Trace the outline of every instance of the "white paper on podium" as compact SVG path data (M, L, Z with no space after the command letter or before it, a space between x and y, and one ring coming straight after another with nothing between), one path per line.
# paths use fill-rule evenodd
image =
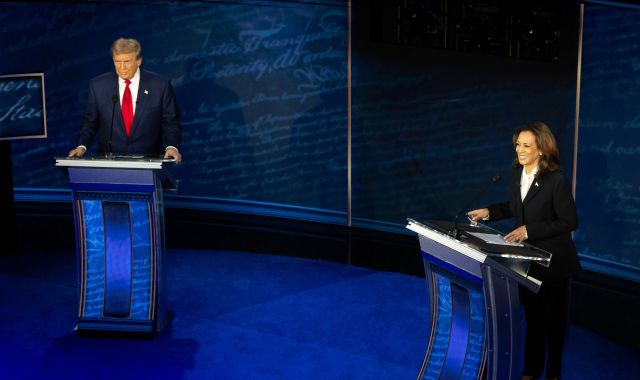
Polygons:
M524 245L520 243L510 243L505 241L501 235L487 233L473 232L466 232L469 234L479 238L488 243L491 244L503 245L524 247Z

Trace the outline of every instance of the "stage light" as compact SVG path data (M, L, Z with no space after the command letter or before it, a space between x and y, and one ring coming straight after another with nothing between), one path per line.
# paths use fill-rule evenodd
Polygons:
M398 29L398 42L407 45L435 47L439 47L446 48L446 0L404 0L402 1L397 1Z

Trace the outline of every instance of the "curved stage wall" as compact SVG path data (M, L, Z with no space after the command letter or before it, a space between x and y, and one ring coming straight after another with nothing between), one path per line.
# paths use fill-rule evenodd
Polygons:
M640 37L640 7L625 5L613 6L610 2L608 6L600 4L586 4L584 18L580 119L579 126L580 141L577 160L576 198L581 226L574 236L584 267L640 282L640 195L640 177L638 173L638 164L640 157L640 117L638 111L638 100L640 96L640 69L637 42Z
M252 200L342 211L346 210L346 156L347 81L346 72L347 40L347 9L343 2L261 2L238 2L234 6L227 2L151 2L145 5L117 1L110 3L1 4L2 41L15 41L1 46L0 72L45 71L49 126L49 140L14 144L15 187L66 187L66 181L51 165L53 155L65 155L74 142L82 115L90 77L113 69L109 49L112 41L121 36L131 36L140 40L143 50L143 68L171 77L181 110L184 143L181 150L185 160L174 172L181 181L181 193L193 196Z
M64 155L71 149L81 120L89 78L112 69L109 53L110 42L123 35L138 38L143 45L143 67L171 78L182 113L185 163L172 170L180 182L180 193L166 203L170 207L233 211L343 225L347 225L349 174L352 180L352 225L357 227L404 233L405 218L450 220L465 206L474 207L505 199L512 153L511 134L516 126L536 119L548 122L559 139L563 166L571 176L573 144L577 54L577 7L571 6L559 63L516 59L485 54L410 47L372 41L372 14L369 2L352 2L351 63L349 58L349 9L346 1L217 1L136 3L123 1L92 3L0 3L0 37L7 42L0 47L0 73L45 72L49 136L46 140L12 141L16 199L56 200L68 183L54 167L52 157ZM587 259L593 255L607 259L595 269L638 280L639 263L628 256L626 247L586 252L592 241L579 233L577 239ZM594 174L581 164L590 162L581 151L578 161L578 205L598 203L599 194L581 193ZM581 232L603 223L581 206ZM469 206L473 197L497 172L503 179ZM351 115L351 172L348 167L348 117ZM615 110L604 115L616 125L626 125ZM587 72L583 80L609 81ZM630 232L635 219L619 219ZM351 77L351 110L348 106L349 73ZM585 61L595 57L586 45ZM622 139L629 130L616 128ZM587 27L585 44L591 44ZM582 95L591 87L585 82ZM583 110L580 123L587 123Z

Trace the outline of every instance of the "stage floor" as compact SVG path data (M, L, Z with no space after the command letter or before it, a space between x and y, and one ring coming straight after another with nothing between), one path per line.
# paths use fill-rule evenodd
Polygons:
M170 250L167 255L169 288L168 297L171 318L168 328L153 339L78 337L74 333L77 305L77 273L75 253L67 251L40 251L0 257L0 379L131 379L136 378L197 379L410 379L417 375L426 347L428 332L428 303L425 280L417 277L316 260L261 254L221 251ZM640 354L615 344L595 334L571 325L566 348L563 379L632 379L640 372Z

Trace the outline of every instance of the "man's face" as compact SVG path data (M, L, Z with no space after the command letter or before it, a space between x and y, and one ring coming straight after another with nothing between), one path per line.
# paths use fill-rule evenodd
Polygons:
M116 72L120 78L127 80L132 78L141 64L142 60L141 58L136 58L136 53L122 53L113 55L113 60Z

